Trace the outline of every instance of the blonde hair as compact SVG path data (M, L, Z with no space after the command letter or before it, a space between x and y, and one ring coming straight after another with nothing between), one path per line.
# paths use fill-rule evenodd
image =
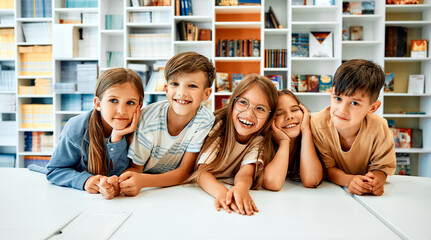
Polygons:
M104 131L100 114L101 113L94 108L89 120L88 132L89 136L88 157L88 172L94 175L108 175L109 169L109 160L107 154L107 148L104 139ZM142 104L144 97L143 85L140 77L133 70L122 68L115 68L107 70L101 74L96 84L95 96L102 100L105 91L114 86L126 83L129 83L135 87L139 94L139 100ZM127 144L129 144L133 133L126 135Z
M192 175L188 181L195 181L202 173L207 171L213 173L220 172L219 168L225 164L228 159L228 156L232 150L236 142L235 135L235 129L232 121L232 117L234 105L234 99L242 94L249 89L255 86L262 90L267 98L271 112L263 126L256 132L252 135L248 142L251 143L257 136L261 136L265 139L259 144L258 154L258 158L263 160L263 164L256 168L253 181L252 189L258 189L262 184L263 169L268 164L271 159L272 154L268 151L273 151L271 139L272 135L271 130L271 124L274 118L276 108L278 101L277 91L272 81L265 77L254 74L249 74L244 78L236 88L230 97L228 106L218 110L215 113L215 122L213 132L207 136L201 150L201 153L209 150L212 144L217 140L219 144L219 148L214 148L214 150L219 149L214 160L207 164L199 167ZM248 151L250 146L247 146L243 151Z

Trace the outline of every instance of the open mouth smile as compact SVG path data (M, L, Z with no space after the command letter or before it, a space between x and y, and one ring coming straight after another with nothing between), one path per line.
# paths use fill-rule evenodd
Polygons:
M247 127L251 127L256 124L254 123L242 118L238 118L239 122L244 126Z

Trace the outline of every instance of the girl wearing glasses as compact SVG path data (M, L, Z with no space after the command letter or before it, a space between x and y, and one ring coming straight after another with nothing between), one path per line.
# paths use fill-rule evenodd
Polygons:
M218 212L223 207L228 214L232 211L245 215L252 215L258 210L249 193L249 189L258 189L263 183L263 168L271 159L272 144L271 139L271 126L278 100L277 91L273 83L267 78L254 74L250 74L243 79L232 94L227 106L215 112L215 124L205 141L202 147L198 162L198 167L195 173L191 176L190 180L196 180L200 187L215 198L215 206ZM234 177L233 187L229 189L219 182L216 178L230 178Z
M287 176L293 180L300 180L305 187L317 187L321 182L323 175L322 166L317 156L314 145L309 123L310 115L307 109L300 102L293 93L287 90L283 90L278 92L279 99L277 108L275 112L275 120L272 125L273 140L276 148L276 153L272 161L265 167L264 174L263 187L269 190L277 191L281 189Z

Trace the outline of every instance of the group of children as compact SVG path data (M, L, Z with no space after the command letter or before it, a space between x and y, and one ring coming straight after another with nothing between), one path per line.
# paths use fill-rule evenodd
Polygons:
M61 133L59 142L48 165L47 179L54 184L99 193L106 199L111 199L122 193L127 196L136 196L144 187L161 187L193 182L197 182L202 189L214 197L216 210L234 211L244 215L252 215L259 210L250 195L249 190L263 188L275 191L280 190L287 177L302 182L305 187L317 187L324 177L339 185L348 187L349 193L382 195L386 176L394 173L396 165L394 143L385 119L374 114L381 104L377 99L384 82L384 73L381 68L373 63L361 59L350 60L340 66L334 77L330 106L311 117L306 107L288 90L277 91L273 83L265 77L255 74L247 75L234 90L227 105L213 113L203 106L202 102L210 97L216 69L207 58L194 52L177 54L166 63L165 72L167 101L156 102L142 109L144 90L140 77L131 70L116 68L105 71L97 81L93 110L70 119ZM226 180L234 178L231 188L226 187Z

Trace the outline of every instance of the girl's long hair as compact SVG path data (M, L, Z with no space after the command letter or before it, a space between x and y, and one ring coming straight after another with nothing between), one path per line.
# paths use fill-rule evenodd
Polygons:
M250 145L257 136L261 136L265 139L259 144L258 158L263 160L263 164L258 164L255 171L252 189L258 189L262 184L263 169L269 162L272 156L271 152L273 149L271 140L272 136L271 129L271 124L274 118L276 108L278 101L277 91L272 81L265 77L255 74L249 74L241 81L232 94L229 100L228 106L221 108L215 112L215 122L213 131L209 134L205 140L200 153L207 152L215 141L219 145L212 151L218 151L214 160L207 164L200 166L195 173L193 173L189 180L190 181L196 180L200 175L202 173L206 171L217 174L222 172L222 166L229 165L229 161L228 157L235 145L236 140L235 135L235 129L232 121L232 117L235 99L249 89L255 86L259 87L263 92L267 98L271 112L262 128L251 136L248 142ZM249 145L243 151L249 151Z
M300 167L300 156L301 142L302 136L303 135L299 134L296 140L296 144L295 153L294 153L292 165L289 164L287 175L290 179L296 181L300 181L300 175L299 177ZM287 95L291 97L295 100L298 105L301 104L301 103L297 97L290 91L285 89L283 90L278 91L278 96L280 97L284 95ZM274 148L278 145L274 142L273 144ZM276 149L274 149L273 153L275 156Z
M109 160L107 154L107 149L104 137L104 131L100 112L95 109L94 108L89 120L88 132L89 136L88 157L88 172L94 175L108 175L109 171ZM102 100L105 91L114 86L126 83L130 83L135 87L139 94L140 103L143 103L144 93L143 85L140 77L133 70L122 68L116 68L107 70L101 74L96 84L95 96ZM127 144L130 143L133 132L126 135Z

